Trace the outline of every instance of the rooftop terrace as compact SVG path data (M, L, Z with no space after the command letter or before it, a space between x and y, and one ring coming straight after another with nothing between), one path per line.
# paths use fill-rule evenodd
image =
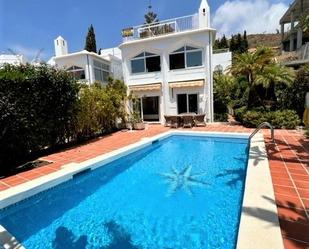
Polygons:
M195 30L200 28L199 21L199 16L197 12L196 14L192 15L175 18L149 24L145 24L128 28L123 29L122 32L123 42L142 39L159 36L167 35L173 33L177 33L191 30Z

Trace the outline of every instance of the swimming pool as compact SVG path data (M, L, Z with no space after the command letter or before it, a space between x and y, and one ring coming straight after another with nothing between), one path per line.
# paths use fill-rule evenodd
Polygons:
M70 248L161 249L235 248L236 244L245 180L248 156L248 138L242 138L203 136L190 136L174 135L154 142L150 145L133 153L116 160L95 170L76 175L73 179L0 211L0 223L9 231L27 248Z

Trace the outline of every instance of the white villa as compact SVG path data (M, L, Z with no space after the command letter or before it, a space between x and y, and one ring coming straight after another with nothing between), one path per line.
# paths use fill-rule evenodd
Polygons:
M100 82L103 84L107 83L108 77L111 76L117 79L122 79L122 71L121 60L117 57L113 55L108 53L108 51L100 55L96 53L84 50L77 52L72 53L68 53L68 45L66 40L65 40L60 36L54 40L55 52L55 56L51 58L48 62L48 64L55 66L58 68L64 69L71 72L77 80L85 81L86 83L91 84L95 82Z
M206 114L206 121L213 122L213 71L218 70L224 71L231 65L232 57L230 51L221 51L214 54L212 48L217 31L210 26L210 9L206 0L202 0L197 14L162 21L148 25L142 25L122 30L123 42L119 47L100 50L99 54L84 50L79 52L68 53L68 43L60 36L54 40L55 56L50 59L48 63L57 67L65 69L73 73L76 79L92 84L97 81L105 84L109 76L119 79L123 79L129 90L136 98L135 102L131 104L131 108L140 112L142 119L146 122L165 122L164 115L174 115L182 113L189 113Z
M19 65L28 63L27 62L27 60L24 55L18 54L0 54L0 66L6 64Z
M182 113L195 113L206 114L206 118L208 122L213 122L213 73L214 57L212 47L216 32L210 25L210 9L206 0L202 0L198 12L193 15L162 21L148 25L143 25L123 30L123 35L124 39L120 47L122 54L123 73L124 81L133 95L140 99L135 107L139 109L143 120L153 122L159 122L164 123L164 115L174 115ZM230 63L231 55L229 52L224 58L219 54L219 62L224 70Z

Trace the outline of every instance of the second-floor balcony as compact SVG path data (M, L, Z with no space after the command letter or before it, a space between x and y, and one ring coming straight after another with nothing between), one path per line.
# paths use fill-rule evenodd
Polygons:
M177 33L186 31L199 29L199 15L197 14L176 18L166 20L149 24L145 24L133 27L127 28L122 30L123 42L142 39L170 34L173 33Z

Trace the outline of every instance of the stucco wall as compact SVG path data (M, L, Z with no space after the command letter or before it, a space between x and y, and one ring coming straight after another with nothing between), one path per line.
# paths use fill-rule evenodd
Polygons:
M185 32L180 34L149 39L141 40L137 42L131 42L123 44L120 47L122 51L122 62L124 78L125 83L129 86L134 85L157 83L162 83L162 95L163 101L161 109L162 116L165 114L177 114L177 99L175 94L180 93L199 93L199 113L207 113L208 119L212 119L212 105L210 99L212 88L212 35L211 31L205 29L192 32ZM201 48L203 49L203 65L199 67L176 70L169 70L169 54L186 45ZM148 52L160 55L161 59L161 72L149 73L131 74L131 66L130 59L143 52ZM170 95L172 91L169 86L169 82L184 81L189 81L192 80L204 80L205 82L204 86L198 89L194 88L190 88L174 89L174 97ZM147 96L146 92L144 95Z

